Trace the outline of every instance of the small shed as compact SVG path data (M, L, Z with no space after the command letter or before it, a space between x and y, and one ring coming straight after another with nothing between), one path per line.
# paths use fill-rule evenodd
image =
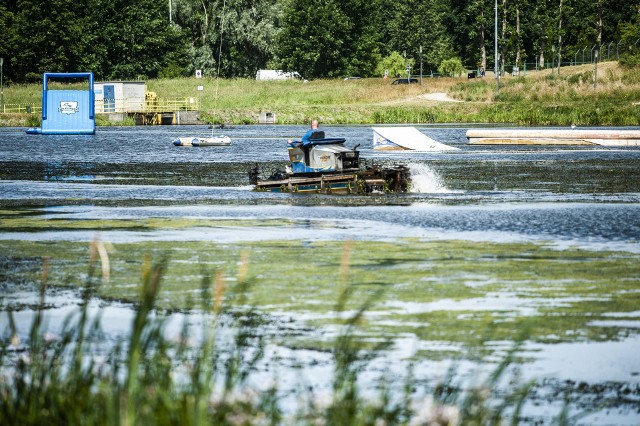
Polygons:
M140 112L145 110L145 105L146 83L143 81L115 81L111 82L94 82L95 104L95 109L96 113L117 113Z
M276 122L276 117L274 113L269 111L262 111L264 112L260 112L258 120L259 124L275 124Z

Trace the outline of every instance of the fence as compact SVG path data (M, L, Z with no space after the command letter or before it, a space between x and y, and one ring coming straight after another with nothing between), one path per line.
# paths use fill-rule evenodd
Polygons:
M122 99L118 99L102 100L96 101L95 110L96 114L107 113L154 113L184 111L195 111L199 110L199 100L196 98L169 98L148 100L142 102L130 101ZM26 113L41 114L42 110L41 105L25 104L4 104L4 108L0 113Z
M622 53L631 51L636 52L640 50L640 38L633 45L623 44L622 40L617 42L613 41L607 43L588 45L570 50L561 55L561 60L560 67L572 66L588 64L592 64L597 61L601 61L618 60ZM545 57L549 59L542 62L539 61L539 56L536 56L533 61L527 62L527 60L518 66L515 64L501 64L500 75L515 75L524 76L528 70L557 69L558 65L557 60L558 58L554 48L551 52L545 52ZM493 72L494 68L492 64L487 64L487 72ZM469 67L469 69L479 75L479 67L476 69ZM514 74L514 68L518 71Z
M147 99L146 101L122 99L107 99L96 101L96 113L152 113L165 112L188 111L199 110L199 103L197 98L189 97L191 98L157 98Z
M34 105L28 104L24 105L18 104L4 104L4 109L0 113L5 113L9 114L14 113L36 113L40 114L42 110L41 105Z

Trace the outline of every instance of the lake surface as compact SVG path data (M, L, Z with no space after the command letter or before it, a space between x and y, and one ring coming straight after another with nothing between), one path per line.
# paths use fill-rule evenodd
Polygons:
M288 160L285 142L304 133L305 126L240 126L213 133L230 135L233 144L228 147L186 148L173 146L171 141L178 136L211 136L206 126L101 128L92 136L25 135L23 128L0 128L0 224L0 242L91 242L99 230L101 239L116 244L155 242L174 242L176 246L214 241L222 245L281 240L310 242L350 240L393 243L402 240L544 244L559 249L640 254L640 148L532 146L468 146L464 127L417 126L425 135L460 150L441 153L379 152L372 150L372 128L365 126L324 126L328 137L345 137L350 148L359 145L361 157L378 162L396 162L410 165L415 184L412 194L349 196L278 194L253 192L246 172L256 163L267 174L271 169L282 168ZM529 342L526 349L532 358L523 368L525 377L541 378L548 383L583 382L612 389L630 385L636 402L640 396L640 287L628 295L637 304L609 313L608 320L597 318L598 326L619 329L618 337L596 341L582 339L554 344ZM55 226L61 221L139 221L174 219L251 223L244 226L231 226L136 229L87 227L72 229ZM624 399L616 409L597 409L583 420L583 424L638 424L640 414ZM31 297L33 290L11 287L12 259L21 253L4 253L1 302L4 309ZM281 345L274 353L310 360L307 374L314 378L326 376L327 358L322 352L296 351ZM399 338L384 362L409 359L423 342L410 333ZM11 221L31 217L52 222L52 226L33 229L11 225ZM53 304L52 317L59 317L78 301L68 295ZM543 423L560 404L542 396L546 408L528 407L532 414L543 412ZM445 362L424 362L424 376L443 370ZM484 304L498 303L493 309L516 302L521 295L513 299L484 300ZM110 307L117 318L130 318L126 308L115 304ZM305 315L272 311L274 317L292 315L302 328ZM404 302L392 307L407 312L425 307ZM471 302L462 301L454 309L474 310ZM610 276L611 280L638 280L638 276ZM472 370L478 364L466 360L460 368ZM439 309L447 310L450 300L441 300ZM109 330L115 334L124 332L126 325ZM281 221L282 226L252 225ZM28 310L22 313L23 329L28 320Z
M591 246L623 246L636 251L640 227L638 208L640 197L640 148L470 146L466 144L465 128L421 127L424 134L460 150L446 153L382 152L372 150L372 129L362 126L326 127L327 135L346 137L348 146L360 145L361 157L380 162L400 162L411 166L415 183L414 193L394 195L379 194L367 197L257 193L252 191L248 181L248 169L257 162L265 173L285 165L287 160L286 141L305 131L303 126L241 126L224 131L234 140L230 147L189 148L175 147L170 142L177 136L211 134L206 126L99 128L94 136L27 135L20 128L0 129L0 202L6 206L51 206L47 212L60 214L71 205L69 214L102 217L195 215L205 217L306 218L312 220L330 219L340 223L345 237L356 238L362 233L369 234L381 222L386 233L373 232L380 238L420 234L463 235L467 238L489 238L498 240L539 238ZM351 233L348 223L359 222Z

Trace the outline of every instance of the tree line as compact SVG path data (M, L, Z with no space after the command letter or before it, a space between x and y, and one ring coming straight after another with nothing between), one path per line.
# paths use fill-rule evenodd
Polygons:
M436 71L442 62L457 58L469 69L494 68L494 36L497 24L499 67L535 62L542 66L553 61L569 62L586 46L610 46L615 41L617 55L640 51L640 0L296 0L0 0L0 56L4 58L4 78L10 82L39 81L43 72L68 72L93 71L98 80L168 78L193 75L199 69L206 76L253 77L258 69L271 68L297 71L307 78L331 78L349 76L381 76L385 69L394 74L410 66L415 75L421 63L424 72Z

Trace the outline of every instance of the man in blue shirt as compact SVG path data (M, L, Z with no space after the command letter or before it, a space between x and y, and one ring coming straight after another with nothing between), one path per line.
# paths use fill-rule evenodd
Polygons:
M311 139L312 134L318 130L319 123L317 119L313 119L311 123L311 129L306 132L302 137L301 139L302 141L306 141Z

